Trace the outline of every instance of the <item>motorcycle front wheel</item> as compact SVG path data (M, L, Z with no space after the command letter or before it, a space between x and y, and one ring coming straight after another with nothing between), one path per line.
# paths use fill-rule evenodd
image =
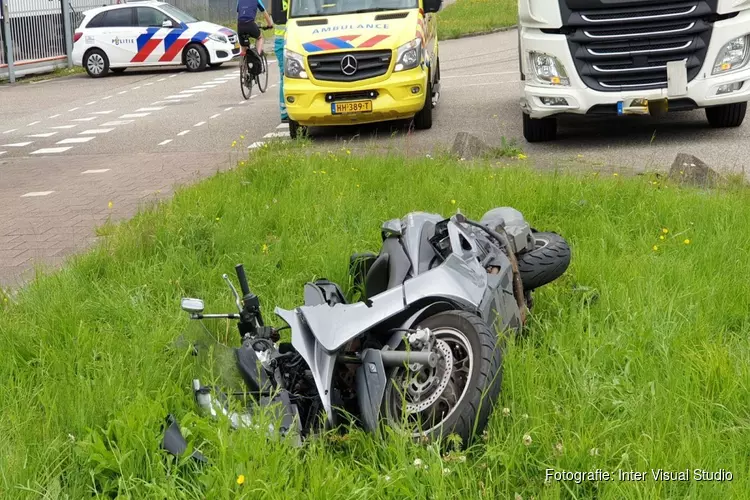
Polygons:
M485 429L492 409L500 395L502 379L502 355L497 336L479 316L463 311L448 311L426 318L418 328L429 328L435 337L439 360L436 368L414 366L395 368L391 371L383 402L385 419L389 426L405 431L413 438L433 441L454 434L460 437L462 443L468 444Z

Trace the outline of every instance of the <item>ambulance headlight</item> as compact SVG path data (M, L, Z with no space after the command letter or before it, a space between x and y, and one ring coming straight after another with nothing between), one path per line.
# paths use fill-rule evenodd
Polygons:
M284 50L284 75L289 78L303 79L307 79L308 76L304 68L304 60L303 56L285 48Z

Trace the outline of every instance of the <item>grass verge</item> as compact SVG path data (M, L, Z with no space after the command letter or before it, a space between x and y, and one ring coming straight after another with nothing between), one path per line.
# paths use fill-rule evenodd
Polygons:
M178 192L170 203L145 211L127 224L110 228L101 246L75 259L56 274L38 279L13 297L0 298L0 379L0 498L82 498L97 494L135 498L510 498L687 498L740 498L749 490L750 450L748 313L750 261L750 193L737 187L728 192L683 190L646 177L539 174L526 169L467 168L445 158L411 160L398 156L355 158L343 151L327 154L301 152L288 145L260 149L250 163ZM561 232L573 246L573 264L563 279L539 291L527 336L511 339L505 356L503 392L483 441L471 450L448 456L389 437L375 440L360 433L312 441L300 450L267 438L261 430L229 431L226 423L214 423L196 416L189 388L194 371L189 354L172 343L189 325L179 306L180 296L203 296L211 312L233 310L221 275L244 261L252 288L259 295L270 320L274 304L289 308L301 302L303 282L321 276L345 283L349 253L378 249L380 223L415 209L448 214L458 209L473 218L500 204L520 208L536 228ZM188 463L170 464L158 449L164 416L170 411L178 416L190 443L209 457L211 464L196 472ZM547 468L572 471L648 471L644 481L545 482ZM650 469L679 470L731 471L733 482L653 481ZM219 324L216 329L234 340L234 326Z
M470 34L489 32L494 29L512 26L517 23L517 2L513 0L459 0L444 8L438 15L438 36L439 40L456 38Z

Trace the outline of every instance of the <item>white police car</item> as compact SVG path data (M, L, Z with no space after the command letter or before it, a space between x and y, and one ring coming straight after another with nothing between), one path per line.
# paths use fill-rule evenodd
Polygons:
M130 67L174 65L185 65L188 71L202 71L207 65L217 66L239 56L240 50L238 36L233 30L211 23L198 20L170 4L156 1L148 1L101 7L84 12L84 18L74 35L73 64L84 67L91 77L103 77L110 71L121 72Z

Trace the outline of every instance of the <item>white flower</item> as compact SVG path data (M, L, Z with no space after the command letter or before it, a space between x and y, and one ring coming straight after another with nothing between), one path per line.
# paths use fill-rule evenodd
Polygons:
M385 475L384 478L385 481L387 482L391 481L391 477L389 475Z
M443 471L442 471L444 475L450 474L451 472L452 471L448 468L443 468Z
M423 463L422 459L416 458L413 463L413 465L417 468L418 468L422 467Z
M502 415L505 417L507 417L509 416L511 412L509 408L505 407L502 411Z
M524 445L528 447L529 446L532 444L532 439L530 435L529 434L525 434L522 439Z

